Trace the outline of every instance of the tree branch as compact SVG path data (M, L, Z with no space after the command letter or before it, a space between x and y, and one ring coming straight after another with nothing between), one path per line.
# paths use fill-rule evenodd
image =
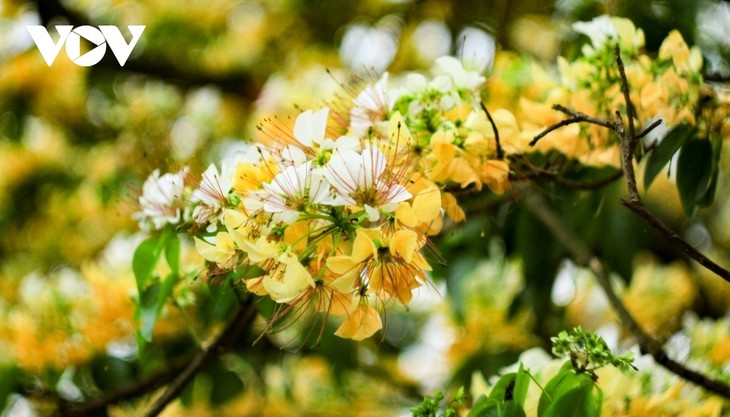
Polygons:
M90 415L105 410L108 406L146 394L160 387L174 379L187 365L190 361L192 357L185 357L160 370L157 372L107 393L98 398L92 399L82 403L73 403L61 400L59 407L59 415L66 417L78 417Z
M651 226L669 240L675 243L692 259L721 278L730 283L730 271L729 271L713 261L693 247L683 238L666 225L659 219L646 209L640 201L634 201L622 199L622 204L644 219Z
M730 385L699 372L688 368L682 364L670 358L663 349L661 344L644 330L631 314L613 288L609 274L602 262L592 253L586 243L573 233L547 205L537 192L523 192L523 201L526 207L554 236L568 251L577 264L588 267L595 275L599 284L604 291L612 307L616 311L623 326L629 329L636 338L642 351L651 355L657 363L673 373L703 388L726 398L730 398Z
M626 75L623 61L622 61L620 48L618 43L616 43L614 51L621 80L621 90L626 104L629 127L629 136L630 148L633 152L637 139L634 123L634 119L636 116L636 110L630 98L630 86Z
M148 417L155 417L165 409L167 405L179 396L188 384L202 368L206 365L214 358L220 355L230 348L244 330L248 328L255 316L256 310L252 302L253 298L250 297L246 300L239 304L238 311L228 324L208 347L198 352L167 388L163 394L159 397L145 415Z
M484 104L484 103L480 102L480 106L485 113L490 123L492 128L495 135L496 147L496 153L497 159L502 160L504 156L503 150L501 146L498 130L494 121L490 113Z
M612 130L616 130L616 124L612 122L602 119L593 117L567 108L559 104L557 104L552 106L553 109L564 113L572 117L562 120L550 126L534 137L532 141L528 144L531 146L535 146L540 139L553 131L570 124L585 122L594 124L608 128Z

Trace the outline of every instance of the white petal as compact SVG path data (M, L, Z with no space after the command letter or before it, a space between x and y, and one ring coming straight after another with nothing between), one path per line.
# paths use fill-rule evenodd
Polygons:
M329 108L324 108L315 113L310 110L308 110L299 115L295 123L294 132L295 138L302 144L310 148L314 142L320 143L324 138Z

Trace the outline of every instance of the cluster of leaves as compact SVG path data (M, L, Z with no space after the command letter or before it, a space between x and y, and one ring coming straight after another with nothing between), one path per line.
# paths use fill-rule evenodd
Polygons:
M517 371L504 374L494 383L488 396L483 394L476 398L467 415L471 417L526 417L525 405L531 383L535 383L541 391L537 405L537 417L600 417L603 394L597 383L594 371L603 366L613 366L623 371L633 367L631 353L616 355L611 352L603 339L591 332L587 332L578 327L569 332L564 331L553 339L553 352L559 356L570 356L570 360L564 363L558 372L543 387L521 363ZM411 409L413 417L436 417L440 409L440 403L444 396L440 391L433 396L426 396L421 404ZM456 411L450 404L462 404L466 401L462 387L457 393L454 400L447 406L442 415L445 417L458 415ZM587 358L582 364L576 358ZM589 359L594 366L587 366Z

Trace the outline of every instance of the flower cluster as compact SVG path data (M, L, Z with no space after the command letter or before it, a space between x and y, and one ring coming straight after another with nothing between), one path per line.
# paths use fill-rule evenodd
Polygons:
M244 282L248 292L271 298L278 306L270 321L272 328L300 317L340 317L342 322L335 335L358 340L371 336L383 326L379 308L392 303L408 304L415 289L428 283L430 236L441 231L444 212L455 221L464 220L464 213L444 187L486 186L498 193L509 188L507 163L496 158L493 131L480 104L480 90L486 79L477 71L466 70L454 57L439 58L430 79L420 74L409 74L404 87L388 88L388 74L355 95L345 113L336 113L328 108L301 112L292 125L276 118L265 121L259 128L269 139L267 144L248 145L221 164L220 170L213 164L203 173L201 181L195 181L185 167L176 173L153 172L144 184L137 216L142 228L151 231L172 227L191 232L198 252L208 261L210 274L244 271ZM340 120L349 120L344 129Z
M565 117L550 107L557 103L584 113L613 120L618 109L625 118L632 113L639 128L658 115L670 126L682 122L695 123L693 109L699 100L701 57L674 32L666 39L655 61L640 53L644 36L629 20L603 18L573 27L592 41L572 63L562 58L558 63L559 79L551 78L546 70L530 65L529 77L514 89L518 94L499 94L501 88L518 80L528 64L508 66L496 56L494 73L500 76L488 85L482 71L465 67L458 59L446 56L436 60L430 74L412 73L393 81L388 73L353 94L346 104L303 111L294 119L270 118L258 126L263 138L256 144L242 144L241 151L228 156L219 166L211 165L197 182L185 167L176 173L153 173L144 184L137 217L142 228L152 231L173 227L190 233L212 276L234 271L242 274L248 292L272 299L278 305L270 326L303 317L340 317L343 322L335 334L358 340L371 336L383 326L378 308L393 302L407 305L415 289L427 283L429 238L441 230L445 216L458 223L466 217L452 191L466 187L501 194L510 188L510 161L534 150L556 149L591 165L617 164L618 148L609 130L599 126L573 124L558 131L536 149L528 144L536 134ZM627 112L613 46L617 43L622 49L634 110Z
M503 107L502 126L516 133L506 139L506 151L511 152L525 152L533 138L547 127L566 118L565 114L553 109L556 104L596 117L614 121L616 111L620 112L628 127L628 114L614 47L619 46L628 83L637 133L657 119L662 119L667 130L680 123L698 124L695 114L700 102L702 55L697 47L689 47L678 31L672 31L663 42L656 57L651 57L643 51L645 34L626 18L602 16L589 22L579 22L573 25L574 32L586 36L588 41L576 58L558 57L556 72L552 71L530 60L506 53L495 57L495 72L501 75L487 86L488 99L487 105L495 108ZM553 132L548 140L540 141L534 149L541 151L557 150L590 166L619 165L618 149L615 135L603 127L589 124L574 124Z

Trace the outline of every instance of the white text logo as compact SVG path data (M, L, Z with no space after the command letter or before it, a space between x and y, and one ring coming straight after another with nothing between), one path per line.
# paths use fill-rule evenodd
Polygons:
M77 65L86 67L94 65L104 57L108 45L121 66L125 64L146 26L142 25L129 25L128 29L132 36L131 40L128 44L117 26L107 25L101 25L97 27L85 25L74 28L70 25L59 25L55 26L60 38L55 43L45 27L40 25L28 25L27 29L48 66L52 65L65 42L66 55ZM81 38L85 39L96 46L81 56Z

